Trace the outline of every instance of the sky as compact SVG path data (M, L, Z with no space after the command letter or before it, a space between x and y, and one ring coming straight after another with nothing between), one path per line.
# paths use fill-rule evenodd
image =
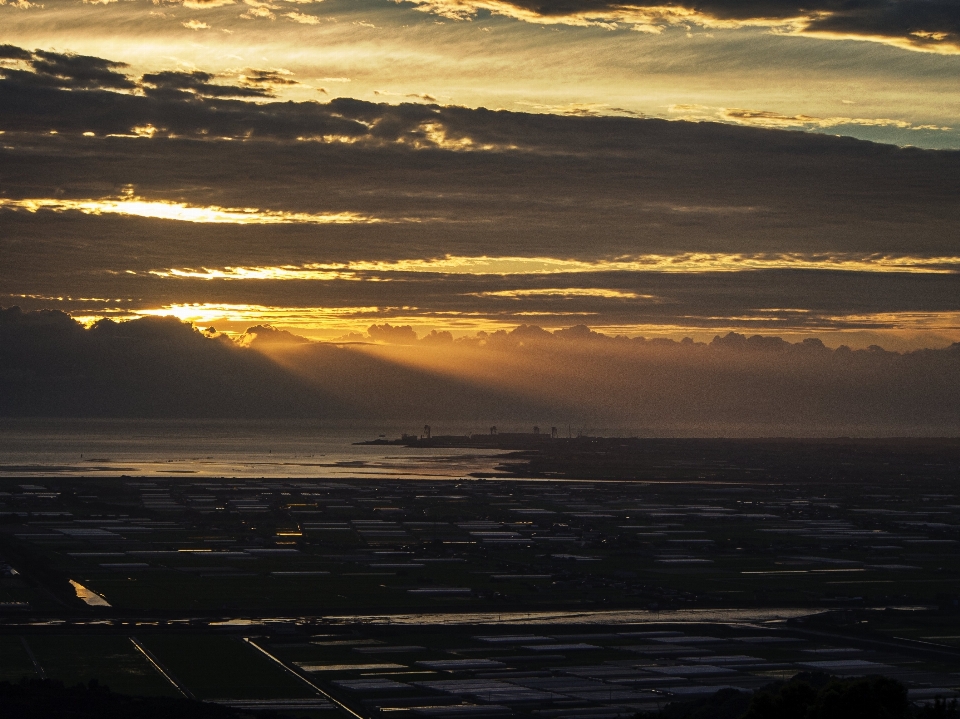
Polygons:
M506 432L559 427L562 435L584 433L595 436L900 436L956 436L960 428L960 346L899 353L875 347L856 351L845 346L832 349L813 337L794 343L775 338L729 333L705 343L664 339L615 338L580 325L551 332L530 324L463 339L436 331L419 338L411 327L382 324L370 327L368 339L351 342L316 342L267 325L254 326L238 337L197 329L175 318L150 316L119 322L104 319L86 328L63 312L0 309L0 417L293 419L319 422L314 426L416 430L428 423L437 434L486 431L493 425ZM96 423L70 426L94 428Z
M610 336L710 339L732 332L898 350L945 347L960 340L960 7L954 0L717 0L665 3L594 0L321 0L106 0L0 1L0 306L62 310L83 323L170 315L237 338L251 325L268 324L312 339L377 342L377 325L409 326L419 338L438 332L465 339L531 324L555 331L582 324Z

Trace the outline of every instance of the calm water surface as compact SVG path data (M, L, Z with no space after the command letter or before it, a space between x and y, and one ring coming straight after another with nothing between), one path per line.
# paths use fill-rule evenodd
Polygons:
M491 450L461 449L413 449L402 447L354 446L353 442L374 439L382 433L393 439L403 432L416 433L421 427L371 426L339 426L313 421L164 420L20 420L0 419L0 476L156 476L184 474L215 477L354 478L387 479L456 479L474 472L493 472L504 452ZM452 427L435 428L433 433L458 434L482 431L480 427Z

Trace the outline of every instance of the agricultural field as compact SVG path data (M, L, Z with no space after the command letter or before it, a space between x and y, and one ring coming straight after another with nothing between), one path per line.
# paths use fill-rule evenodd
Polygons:
M118 692L147 696L186 696L255 710L269 708L308 715L354 712L365 717L398 710L437 716L462 712L551 716L626 716L725 687L747 690L804 671L846 676L879 673L901 679L917 701L954 694L960 683L960 496L952 491L959 470L954 451L931 452L907 474L875 448L859 473L830 455L831 446L814 446L793 462L766 463L764 452L709 453L679 463L674 449L649 457L643 480L508 477L529 458L505 458L503 476L454 480L243 480L196 478L57 478L0 482L0 681L43 675L69 684L96 680Z

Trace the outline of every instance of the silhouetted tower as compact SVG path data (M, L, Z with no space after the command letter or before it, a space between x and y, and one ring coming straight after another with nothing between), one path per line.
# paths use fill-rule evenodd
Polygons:
M431 437L431 429L430 425L425 425L424 428L423 432L426 439L430 439Z
M551 438L555 440L558 436L558 431L557 427L553 426L552 428L551 426Z
M533 432L535 435L539 435L540 430L539 426L534 426L533 428Z
M497 435L497 427L495 426L491 426L490 429L490 435Z

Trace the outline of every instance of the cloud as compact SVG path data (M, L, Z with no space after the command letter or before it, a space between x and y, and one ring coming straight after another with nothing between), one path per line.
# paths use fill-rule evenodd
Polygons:
M670 255L644 255L622 256L612 260L581 260L552 257L482 256L458 256L390 261L354 261L346 263L313 263L301 265L207 268L200 272L172 268L151 271L160 276L190 276L205 279L258 279L275 281L290 280L325 280L365 274L385 281L392 275L425 274L445 276L543 276L556 277L572 274L624 273L633 272L679 274L759 272L764 270L915 274L960 274L960 256L914 256L898 254L872 254L836 253L809 254L795 253L767 254L678 253ZM528 291L534 294L575 291L551 288ZM8 201L6 207L19 202L26 206L36 201ZM598 294L600 290L584 289L583 294Z
M0 310L0 415L59 416L225 417L320 416L344 413L344 409L321 391L295 379L258 352L248 351L225 338L209 337L173 318L145 318L128 322L101 321L86 329L61 312L21 312L15 307Z
M292 12L283 13L282 16L287 18L292 21L300 24L313 25L320 24L321 21L319 17L295 11L290 11Z
M611 29L621 27L648 32L661 32L665 27L697 25L709 28L767 27L781 34L800 34L832 39L851 39L881 42L906 49L946 53L960 53L960 6L953 0L874 0L852 3L841 0L814 0L807 2L792 0L720 0L663 2L639 0L572 0L560 3L546 3L539 0L396 0L414 4L418 9L453 19L463 20L472 18L480 12L488 12L534 23L590 26Z
M559 114L584 117L596 117L614 112L631 115L637 115L638 113L624 110L620 108L611 108L607 105L602 103L570 103L562 105L554 105L538 103L519 103L522 105L526 105L540 112L547 112L553 114Z
M669 106L667 111L682 119L695 121L716 120L759 127L781 129L799 128L804 129L824 129L854 125L864 127L888 127L907 130L923 130L948 131L953 128L926 124L918 125L902 120L886 118L858 118L843 116L819 117L800 114L790 115L771 111L736 108L719 108L701 105L682 104Z
M228 6L235 4L235 0L153 0L155 5L181 5L189 9L209 9Z
M130 80L124 74L117 72L117 69L126 67L126 63L116 62L86 55L76 55L38 50L33 53L32 67L37 73L64 80L72 88L108 87L115 88L131 88Z
M241 82L247 85L254 86L289 86L301 84L289 77L293 74L290 70L281 69L263 70L248 68L239 75Z
M242 346L256 346L261 347L268 345L275 347L279 345L302 345L310 342L309 340L287 331L278 329L267 324L250 327L235 340Z
M148 96L175 100L196 97L218 98L227 97L271 97L272 93L269 87L260 87L253 83L249 83L242 86L217 84L212 82L215 78L215 74L199 71L164 71L156 73L148 73L142 76L141 81Z
M226 327L230 331L235 331L237 324L250 328L251 323L296 329L300 331L307 330L318 321L333 325L345 321L352 326L358 322L364 326L373 318L390 313L391 308L383 308L375 306L346 306L324 307L294 306L281 307L249 304L199 303L179 303L152 309L138 309L117 319L129 319L143 317L174 317L186 322L205 325L213 323Z
M656 120L647 121L644 132L635 132L636 122L624 117L594 117L594 106L554 108L579 117L584 124L566 123L547 116L535 121L539 131L529 132L530 122L523 113L496 112L438 105L436 95L415 92L409 96L430 104L376 105L342 97L325 106L314 103L233 104L208 102L194 103L190 111L165 109L136 96L110 98L114 109L108 117L96 111L98 101L76 99L75 105L87 104L85 111L75 107L44 119L51 125L94 123L111 128L85 127L97 135L131 133L133 127L153 126L180 135L215 138L269 138L327 143L401 144L418 149L434 148L460 152L497 151L527 151L569 154L637 151L644 138L666 130L656 129ZM283 68L241 70L235 82L200 71L169 71L146 73L139 81L121 72L125 65L97 58L54 55L55 63L31 55L27 68L20 66L0 67L0 75L26 93L26 86L77 89L132 89L142 87L147 100L161 101L250 99L271 98L278 87L290 87L297 83ZM822 131L851 125L913 131L945 129L888 118L819 117L737 108L717 108L695 105L673 105L670 113L684 120L713 120L757 127ZM65 58L91 66L86 76L76 67L66 67ZM125 127L116 126L128 112L137 118ZM327 78L342 83L350 78Z
M301 213L249 208L229 208L214 206L196 206L183 203L160 200L151 201L131 195L126 197L91 200L76 200L44 198L14 200L0 197L0 209L23 210L32 213L45 210L55 212L77 212L89 215L111 214L205 224L308 224L312 225L358 223L371 224L383 221L378 218L363 216L353 212L335 213ZM151 136L151 132L144 132L144 136Z
M246 12L239 16L244 19L264 19L275 20L276 16L272 11L278 9L278 6L270 2L261 2L258 0L244 0L244 3L250 7Z
M85 328L62 312L30 312L0 308L0 416L215 417L297 417L374 419L382 421L539 422L640 426L658 434L706 433L735 436L778 433L803 436L844 433L955 435L959 428L956 401L960 391L960 346L898 354L876 347L864 350L830 349L814 338L795 344L770 335L721 334L708 343L615 338L581 325L550 333L533 324L459 340L437 331L418 341L411 327L389 327L381 344L330 344L309 342L267 324L250 327L236 343L210 327L205 333L170 317L151 317L125 322L102 321Z
M486 291L475 294L480 297L499 297L513 299L519 299L533 297L552 297L563 298L596 297L611 299L652 299L650 295L642 296L634 292L629 292L604 288L530 288L508 290Z
M767 127L792 127L829 128L847 125L856 125L870 127L895 127L900 129L921 130L948 130L952 128L927 125L915 125L907 121L884 118L856 118L841 116L826 117L826 118L803 115L788 116L776 112L749 110L734 108L724 108L720 114L722 119L739 123Z
M133 87L70 88L68 80L33 70L34 54L8 49L0 88L3 293L64 300L21 299L31 309L52 305L90 319L159 311L231 317L230 332L266 322L329 338L383 323L462 334L533 322L550 329L583 323L606 333L682 335L709 332L847 333L860 344L898 335L908 346L935 346L960 337L960 273L954 230L960 222L960 153L895 147L820 134L717 123L519 113L409 102L386 104L341 98L325 102L276 102L265 96L280 82L299 79L277 67L237 65L226 75L192 72L148 73L140 79L121 66L97 64ZM136 298L122 302L82 303L69 297ZM787 122L764 114L762 122Z
M117 71L128 66L124 63L111 61L96 57L39 50L31 52L5 44L0 51L0 57L24 61L32 70L26 70L0 67L0 76L27 84L77 90L102 89L124 90L135 88L135 83L123 73Z
M210 29L210 27L207 23L195 20L189 20L181 23L182 26L188 29L196 31L201 30Z
M0 59L19 60L23 60L27 61L31 59L33 55L32 53L24 49L11 45L0 45Z
M417 342L418 338L417 334L412 327L408 325L400 326L393 326L388 323L380 325L373 324L366 330L373 341L391 344L413 344Z

